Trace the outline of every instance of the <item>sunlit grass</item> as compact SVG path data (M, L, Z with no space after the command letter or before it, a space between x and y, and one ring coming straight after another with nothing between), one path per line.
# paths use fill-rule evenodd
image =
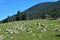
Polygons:
M0 35L3 35L4 37L2 40L60 40L60 37L57 37L56 35L60 35L60 26L58 25L58 20L44 20L44 19L38 19L38 20L26 20L26 21L16 21L16 22L10 22L10 23L0 24ZM17 30L19 33L8 34L10 33L5 31L6 29ZM42 31L44 27L42 26L41 25L47 26L47 27L45 27L46 31ZM58 31L55 31L56 28ZM21 30L17 28L21 28ZM40 25L37 25L37 24L40 24ZM23 26L23 27L22 26ZM22 28L21 27L22 27ZM27 31L26 31L27 30Z

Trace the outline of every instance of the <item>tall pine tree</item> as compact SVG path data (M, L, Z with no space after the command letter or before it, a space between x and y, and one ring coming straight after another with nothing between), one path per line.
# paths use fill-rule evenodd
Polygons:
M22 14L21 13L23 12L18 11L17 10L16 21L22 20Z

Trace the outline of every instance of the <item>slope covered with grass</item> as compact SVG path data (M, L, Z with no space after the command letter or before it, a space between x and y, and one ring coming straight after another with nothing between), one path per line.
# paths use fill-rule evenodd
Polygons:
M60 40L60 28L59 21L57 20L29 20L25 21L20 21L12 22L8 23L0 24L0 40Z

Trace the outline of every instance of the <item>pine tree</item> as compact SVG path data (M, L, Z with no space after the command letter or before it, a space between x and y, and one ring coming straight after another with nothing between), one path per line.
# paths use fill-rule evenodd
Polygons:
M28 20L28 15L25 11L22 15L22 20Z
M3 23L5 23L10 22L10 21L9 17L10 19L9 15L4 21L3 19Z
M28 20L28 14L29 13L25 12L25 19Z
M16 21L22 20L22 14L21 13L23 12L18 11L17 10Z

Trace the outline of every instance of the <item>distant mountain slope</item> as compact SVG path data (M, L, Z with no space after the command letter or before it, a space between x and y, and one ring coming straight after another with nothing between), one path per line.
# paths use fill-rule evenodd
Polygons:
M35 5L28 9L23 12L28 12L29 13L30 12L35 13L40 11L41 10L48 8L49 8L56 2L47 2L43 3L40 3L36 5Z
M36 18L37 19L40 18L42 15L49 14L50 15L53 12L54 14L55 12L58 13L57 11L58 11L58 9L57 9L59 7L59 10L60 10L60 1L57 1L57 2L45 2L45 3L39 3L40 4L35 5L30 8L24 11L24 12L27 12L30 15L32 14L34 16L34 18ZM55 9L54 11L53 9ZM52 11L51 11L52 10ZM56 10L57 10L57 11ZM60 12L59 13L60 13ZM29 17L30 17L30 16Z
M26 10L22 12L25 13L25 12L28 13L29 19L33 17L34 15L34 19L38 19L43 15L47 14L51 16L53 15L51 14L58 14L56 15L60 17L60 1L56 1L58 2L49 2L39 3ZM10 17L10 19L14 21L15 21L16 15L16 14ZM32 15L32 16L31 17L31 15Z

